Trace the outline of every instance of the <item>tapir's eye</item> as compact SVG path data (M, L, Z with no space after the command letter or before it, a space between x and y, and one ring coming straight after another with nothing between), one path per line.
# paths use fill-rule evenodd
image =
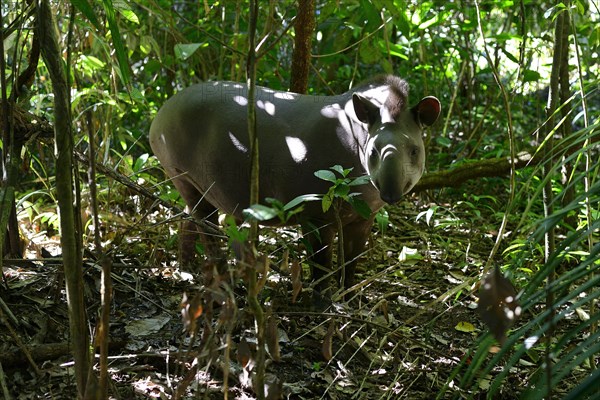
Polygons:
M418 147L414 146L412 146L410 152L410 156L414 158L418 157L419 151Z
M377 166L379 160L379 156L377 151L374 149L373 148L369 156L369 161L368 161L370 168L373 168Z

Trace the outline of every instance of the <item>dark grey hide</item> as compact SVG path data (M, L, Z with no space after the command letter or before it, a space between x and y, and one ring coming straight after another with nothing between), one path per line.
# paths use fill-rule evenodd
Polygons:
M314 176L314 172L338 164L345 168L354 167L353 176L370 174L372 184L353 187L374 212L369 219L362 218L348 206L342 210L345 259L350 262L346 267L345 286L353 285L355 261L363 250L376 213L385 203L394 204L413 188L423 173L425 156L421 129L434 123L440 114L440 103L435 97L425 97L413 108L408 108L408 84L396 76L381 76L341 95L335 96L315 96L294 94L257 87L256 97L260 166L260 200L270 196L285 203L302 194L326 194L330 184ZM196 218L217 221L216 209L241 217L242 210L249 206L249 149L247 127L247 85L229 82L208 82L189 87L169 99L156 115L150 130L150 144L155 154ZM331 213L323 214L319 202L310 202L293 222L301 224L306 235L310 225L320 228L319 235L307 235L315 252L314 261L327 269L331 267L333 241L336 234L335 219ZM312 272L315 279L324 274L316 267Z

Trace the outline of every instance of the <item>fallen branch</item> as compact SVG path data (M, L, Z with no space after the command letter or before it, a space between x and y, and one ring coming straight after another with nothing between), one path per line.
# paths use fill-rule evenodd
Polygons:
M433 172L424 175L418 183L417 183L411 192L418 192L430 189L449 187L456 187L468 180L486 177L498 177L507 175L512 168L519 169L524 167L537 165L540 161L539 157L534 158L532 155L526 152L522 152L517 155L513 166L510 157L496 158L465 162L451 169Z

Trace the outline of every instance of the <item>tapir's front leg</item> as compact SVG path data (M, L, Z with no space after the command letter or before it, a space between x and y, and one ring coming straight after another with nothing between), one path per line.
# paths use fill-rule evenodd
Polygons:
M311 264L311 271L312 279L317 283L316 287L318 292L322 292L329 288L330 279L324 277L331 272L334 241L336 232L334 228L331 224L315 223L302 223L302 231L305 238L312 249L312 254L310 254Z
M364 219L360 218L344 226L343 231L343 237L344 257L346 265L345 268L344 287L348 288L354 285L355 267L365 247L366 242L370 234L374 219L374 215L368 219Z

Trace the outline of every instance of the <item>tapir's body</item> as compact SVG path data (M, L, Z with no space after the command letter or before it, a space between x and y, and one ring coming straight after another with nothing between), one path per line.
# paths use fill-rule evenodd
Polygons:
M439 101L429 96L411 110L407 106L407 84L401 79L391 76L384 76L340 96L310 96L271 90L261 87L256 87L256 123L259 145L260 179L260 199L271 197L285 203L300 195L325 193L331 184L316 177L313 172L338 164L345 168L353 168L353 176L370 175L373 183L352 187L373 210L373 215L366 220L348 207L343 210L345 260L353 260L361 253L372 224L374 213L386 203L396 202L415 185L423 172L425 156L422 139L422 126L433 124L440 111ZM196 218L216 218L215 208L241 217L242 211L249 206L250 150L247 123L247 85L228 82L210 82L192 86L182 91L166 102L153 121L150 132L150 143L153 150ZM320 227L320 235L312 235L315 261L330 268L332 243L335 236L335 219L331 212L323 215L320 204L310 202L294 222ZM352 285L354 262L346 267L346 285Z

